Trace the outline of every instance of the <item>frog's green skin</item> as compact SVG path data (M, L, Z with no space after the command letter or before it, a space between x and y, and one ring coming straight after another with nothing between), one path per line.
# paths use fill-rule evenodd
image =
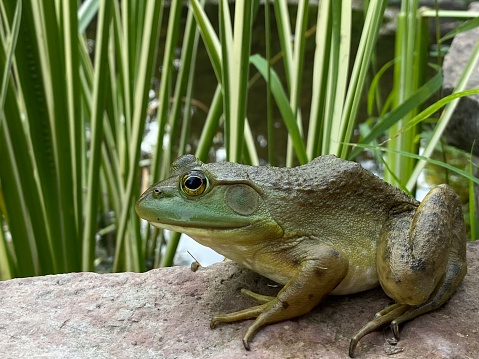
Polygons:
M176 160L172 165L171 177L154 185L143 194L136 204L137 214L155 226L185 233L200 243L284 286L276 297L268 297L245 291L261 304L242 311L214 317L211 324L256 318L244 337L243 343L249 350L249 341L256 330L268 324L281 321L307 313L329 294L348 294L362 291L381 285L384 290L396 303L381 312L352 338L350 346L350 357L361 337L389 323L397 337L399 324L437 308L449 299L462 280L466 272L465 232L460 200L450 187L442 185L432 189L421 203L367 171L357 164L330 156L322 156L305 165L293 168L256 167L224 162L204 164L190 154Z

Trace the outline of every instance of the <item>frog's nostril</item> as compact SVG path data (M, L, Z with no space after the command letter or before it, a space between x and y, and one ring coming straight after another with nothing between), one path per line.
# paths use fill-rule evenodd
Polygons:
M161 195L163 194L163 191L159 188L154 188L153 192L153 196L154 198L158 198L162 196Z

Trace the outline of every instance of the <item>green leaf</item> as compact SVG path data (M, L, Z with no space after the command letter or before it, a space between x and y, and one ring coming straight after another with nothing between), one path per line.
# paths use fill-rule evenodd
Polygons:
M99 0L85 0L81 5L78 11L78 33L83 34L91 22L97 14L99 7Z
M103 60L107 58L110 28L112 17L113 3L109 2L101 2L99 14L98 27L96 42L95 72L94 76L93 89L91 108L92 117L91 122L91 140L90 151L91 155L89 160L87 172L87 186L88 190L85 202L86 214L83 236L83 258L82 267L84 271L89 271L93 270L93 261L95 250L96 239L95 234L97 225L96 223L98 210L99 184L99 177L101 158L101 153L103 130L103 116L105 101L108 70L108 62Z
M215 72L217 78L220 83L222 78L221 73L221 66L222 68L221 59L221 45L217 35L216 34L213 27L210 22L199 1L197 0L190 0L190 4L195 16L195 18L208 53L210 57L211 63Z
M461 24L445 35L439 41L443 42L452 38L459 34L473 29L479 26L479 17L476 17Z

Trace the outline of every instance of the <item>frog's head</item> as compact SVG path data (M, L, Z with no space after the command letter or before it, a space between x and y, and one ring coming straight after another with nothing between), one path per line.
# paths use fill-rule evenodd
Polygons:
M248 179L241 170L241 165L230 163L220 163L205 165L193 155L186 155L177 159L171 166L171 175L168 179L158 182L145 191L136 203L136 213L156 227L163 228L187 234L199 242L215 249L228 244L223 240L234 240L239 241L243 244L279 237L283 232L281 228L271 216L262 196L261 189ZM217 242L222 239L222 243Z

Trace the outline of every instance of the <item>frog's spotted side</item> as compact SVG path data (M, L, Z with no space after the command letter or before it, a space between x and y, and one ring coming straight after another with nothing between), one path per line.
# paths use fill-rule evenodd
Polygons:
M367 171L357 164L330 156L322 156L305 165L293 168L255 167L226 162L204 164L191 154L178 158L172 165L171 177L154 185L143 194L136 204L137 213L155 226L185 233L229 258L285 286L276 297L265 297L246 291L258 301L259 305L242 311L214 317L211 323L212 328L219 322L233 322L256 317L243 338L244 346L249 350L249 341L256 330L268 324L281 321L307 313L328 294L347 294L362 291L381 285L384 290L396 303L381 311L376 318L367 324L350 340L350 357L361 337L390 322L394 334L398 337L398 325L439 307L451 297L466 273L466 239L461 205L458 197L448 185L441 185L431 190L421 203Z

